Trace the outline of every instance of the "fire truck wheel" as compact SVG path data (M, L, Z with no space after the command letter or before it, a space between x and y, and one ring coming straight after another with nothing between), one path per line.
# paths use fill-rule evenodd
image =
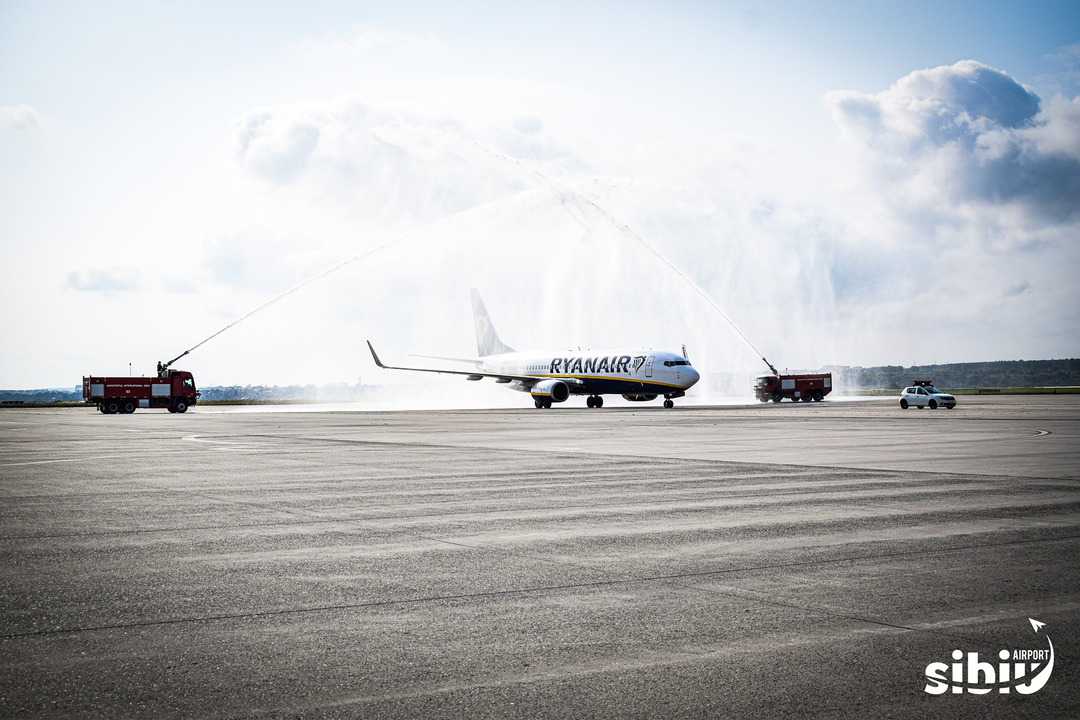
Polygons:
M105 414L116 414L119 408L118 403L114 400L107 402L105 406Z
M97 403L97 410L104 415L105 411L104 407L102 403Z
M135 404L129 400L124 402L122 410L124 414L131 414L135 412Z
M773 403L779 403L783 400L782 395L778 394L774 395L773 395L771 399Z
M185 401L179 400L174 403L175 412L180 413L185 413L187 409L187 405Z
M817 402L823 401L824 396L821 390L814 392L813 396L813 400Z

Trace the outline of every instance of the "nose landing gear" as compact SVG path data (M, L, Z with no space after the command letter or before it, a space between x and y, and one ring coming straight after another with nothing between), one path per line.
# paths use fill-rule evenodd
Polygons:
M672 399L665 399L663 405L665 409L670 409L674 408L674 403Z

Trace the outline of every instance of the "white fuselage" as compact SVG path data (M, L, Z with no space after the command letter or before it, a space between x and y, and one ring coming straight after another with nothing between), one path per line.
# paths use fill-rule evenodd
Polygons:
M699 380L699 374L682 355L670 352L649 350L621 351L601 351L577 350L558 353L507 353L487 356L481 359L478 369L485 372L559 380L566 382L571 393L579 395L607 394L680 396ZM511 382L512 388L536 394L535 388L519 382Z

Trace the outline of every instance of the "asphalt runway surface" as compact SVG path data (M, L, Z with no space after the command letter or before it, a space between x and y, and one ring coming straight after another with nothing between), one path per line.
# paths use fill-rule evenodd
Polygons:
M898 410L892 401L718 408L586 408L377 413L155 413L105 417L89 409L0 411L0 714L12 717L854 717L1080 717L1080 396L961 397L957 410ZM990 659L1002 648L1045 648L1052 637L1057 663L1048 684L1036 694L924 694L924 667L960 648ZM1036 634L1027 618L1047 624Z

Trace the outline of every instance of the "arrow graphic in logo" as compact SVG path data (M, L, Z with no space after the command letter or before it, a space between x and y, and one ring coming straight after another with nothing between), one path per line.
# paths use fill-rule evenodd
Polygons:
M1017 692L1024 694L1031 694L1041 689L1049 679L1052 673L1054 666L1054 650L1050 636L1046 634L1049 651L1049 658L1041 668L1034 666L1038 673L1026 683L1021 683L1016 685ZM1046 624L1032 618L1028 618L1033 630L1037 635Z

